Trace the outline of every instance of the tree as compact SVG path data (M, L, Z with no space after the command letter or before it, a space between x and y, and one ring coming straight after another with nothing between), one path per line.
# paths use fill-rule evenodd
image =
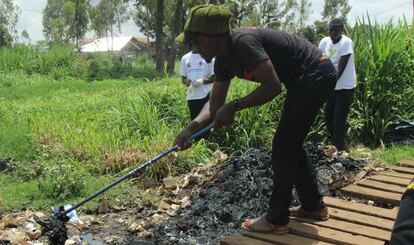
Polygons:
M79 42L85 35L88 30L88 26L90 21L89 16L89 12L91 7L90 2L90 0L71 0L74 2L75 12L74 20L70 25L70 31L71 35L75 40L76 47L78 48L78 51L80 51L80 47Z
M301 30L301 33L299 34L309 41L315 45L318 45L318 41L321 41L317 39L317 37L314 26L310 25L309 25L305 27Z
M183 5L183 0L177 0L177 3L175 9L175 19L173 23L172 35L172 39L167 62L167 72L172 73L174 72L175 63L177 50L177 46L175 41L175 37L180 33L182 28L182 24L181 19L182 21Z
M335 18L339 18L343 20L345 25L347 22L347 16L351 9L351 8L348 3L348 0L325 0L324 4L324 8L322 14L324 20L329 21Z
M240 28L246 20L250 17L254 10L255 0L230 0L227 5L228 5L230 11L233 13L236 24Z
M310 15L312 12L311 8L312 4L307 0L299 0L299 2L297 6L296 6L298 14L298 23L297 27L298 33L301 33L304 29L306 25L306 21L308 20Z
M137 0L135 4L135 13L134 11L133 18L135 23L138 27L142 33L148 37L154 38L155 36L155 27L154 23L156 22L155 19L156 8L157 6L155 1L151 0Z
M121 25L130 19L130 15L128 11L128 0L110 0L112 8L113 8L113 13L111 21L112 26L111 27L115 25L116 26L118 31L121 32ZM113 30L111 29L112 34L113 34Z
M92 28L95 33L99 38L104 37L108 37L108 32L109 34L110 26L109 20L107 17L110 8L105 6L105 3L101 2L97 5L98 6L92 7L90 12Z
M76 12L75 7L72 1L66 0L48 0L46 6L43 11L43 32L46 38L50 42L63 42L67 43L71 40L70 25L74 21Z
M92 27L99 38L104 36L108 38L109 33L113 44L114 26L121 33L121 27L122 23L126 22L130 17L129 13L127 10L128 5L126 0L101 0L98 5L91 10Z
M164 52L163 48L164 42L164 34L163 30L164 22L164 0L157 0L156 19L155 33L156 39L156 69L161 72L165 71L164 70Z
M30 45L31 40L29 35L27 31L25 30L24 29L21 33L21 36L22 40L26 40Z
M286 25L286 22L290 20L286 15L291 9L293 5L294 7L295 1L293 0L289 0L279 4L279 0L260 0L256 3L255 10L256 10L251 17L250 20L256 20L257 22L255 25L266 28L274 29L278 29L282 27L282 25Z
M317 40L320 40L327 35L328 35L329 28L328 27L328 23L329 22L325 21L316 20L314 23L314 27Z
M3 0L1 1L0 2L0 47L8 45L10 45L17 34L15 28L18 18L20 11L18 7L18 6L13 4L13 0Z

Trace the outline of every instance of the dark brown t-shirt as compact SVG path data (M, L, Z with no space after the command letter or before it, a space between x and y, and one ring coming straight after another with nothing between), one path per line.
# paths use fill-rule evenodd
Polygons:
M215 80L220 81L225 81L230 80L236 76L240 78L255 81L252 71L258 64L269 58L273 64L276 72L282 83L288 84L293 75L298 73L315 64L323 53L320 50L308 41L302 38L280 31L261 29L263 28L242 28L238 29L234 29L230 32L229 45L229 51L227 56L217 56L215 62Z

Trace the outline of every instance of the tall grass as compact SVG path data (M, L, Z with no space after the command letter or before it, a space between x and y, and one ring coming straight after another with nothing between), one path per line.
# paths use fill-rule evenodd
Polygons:
M45 197L61 199L83 195L89 179L106 174L113 176L121 174L171 146L173 139L190 120L185 95L185 89L178 76L167 77L154 71L154 65L145 56L122 62L106 55L97 55L90 57L77 56L70 48L54 47L47 51L18 45L7 49L0 49L0 159L13 158L16 180L37 183L38 189L43 191ZM413 31L405 21L394 27L391 22L384 25L373 24L368 20L361 19L350 33L355 44L355 58L358 80L354 101L349 121L349 134L354 143L380 144L385 129L390 122L403 118L414 119L414 44ZM186 172L199 163L209 161L211 151L220 149L230 154L238 154L250 147L269 147L281 113L284 94L263 106L247 109L237 113L235 124L216 134L212 134L207 143L203 139L185 152L164 158L144 173L145 177L160 179L168 175ZM255 89L256 84L235 79L230 87L228 100L241 97ZM327 136L321 112L307 140L321 141ZM57 173L62 173L61 179L55 177Z
M82 79L95 80L127 78L131 77L151 80L164 75L155 71L155 66L148 57L144 55L132 58L125 59L122 61L115 55L106 53L86 54L79 54L75 52L74 48L70 46L54 45L45 50L39 48L35 46L29 46L17 44L9 48L0 48L0 87L5 87L19 84L17 77L36 75L47 75L55 80Z
M46 52L36 47L21 45L15 45L10 48L4 48L0 49L0 71L8 73L9 72L23 71L27 75L35 74L50 75L55 79L61 79L67 77L75 77L79 75L79 69L78 64L81 60L77 56L75 52L69 47L59 46L58 45L50 47Z
M351 32L351 37L354 42L354 49L358 83L356 88L353 109L350 116L350 127L349 132L354 140L373 145L380 145L384 134L384 131L391 122L401 119L414 119L414 31L405 20L399 22L397 26L394 26L391 20L384 25L380 25L376 23L372 23L368 15L368 18L359 19Z

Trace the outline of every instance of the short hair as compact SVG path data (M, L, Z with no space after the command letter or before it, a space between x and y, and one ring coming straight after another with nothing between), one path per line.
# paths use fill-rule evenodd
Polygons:
M338 18L334 18L336 19L331 20L329 24L331 26L336 26L341 28L344 29L344 25L342 20Z

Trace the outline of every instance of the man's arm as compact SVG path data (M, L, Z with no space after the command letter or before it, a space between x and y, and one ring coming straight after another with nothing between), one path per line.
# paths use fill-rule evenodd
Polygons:
M341 77L348 63L349 57L350 59L351 54L346 54L348 55L341 56L339 61L338 64L338 80Z
M186 78L188 77L182 76L182 82L185 86L189 87L191 83L191 81Z
M268 102L280 94L281 90L281 84L279 79L275 71L272 63L270 59L266 59L266 60L260 63L254 68L253 72L256 79L254 80L260 81L261 85L248 95L235 101L230 102L224 105L217 111L215 119L215 124L216 128L233 123L236 111L246 108L262 105Z
M274 98L281 93L281 83L275 71L272 63L270 59L267 59L256 66L253 71L255 80L259 81L261 85L248 95L242 98L238 99L239 108L237 109L242 109L261 105L266 103L270 101Z
M209 84L214 83L214 75L212 75L212 76L206 79L203 79L203 83L205 84Z
M197 117L189 124L187 128L192 132L196 132L214 121L217 111L222 107L225 102L230 84L230 81L221 81L217 82L214 82L212 90L212 94L209 100L203 107L201 111Z

